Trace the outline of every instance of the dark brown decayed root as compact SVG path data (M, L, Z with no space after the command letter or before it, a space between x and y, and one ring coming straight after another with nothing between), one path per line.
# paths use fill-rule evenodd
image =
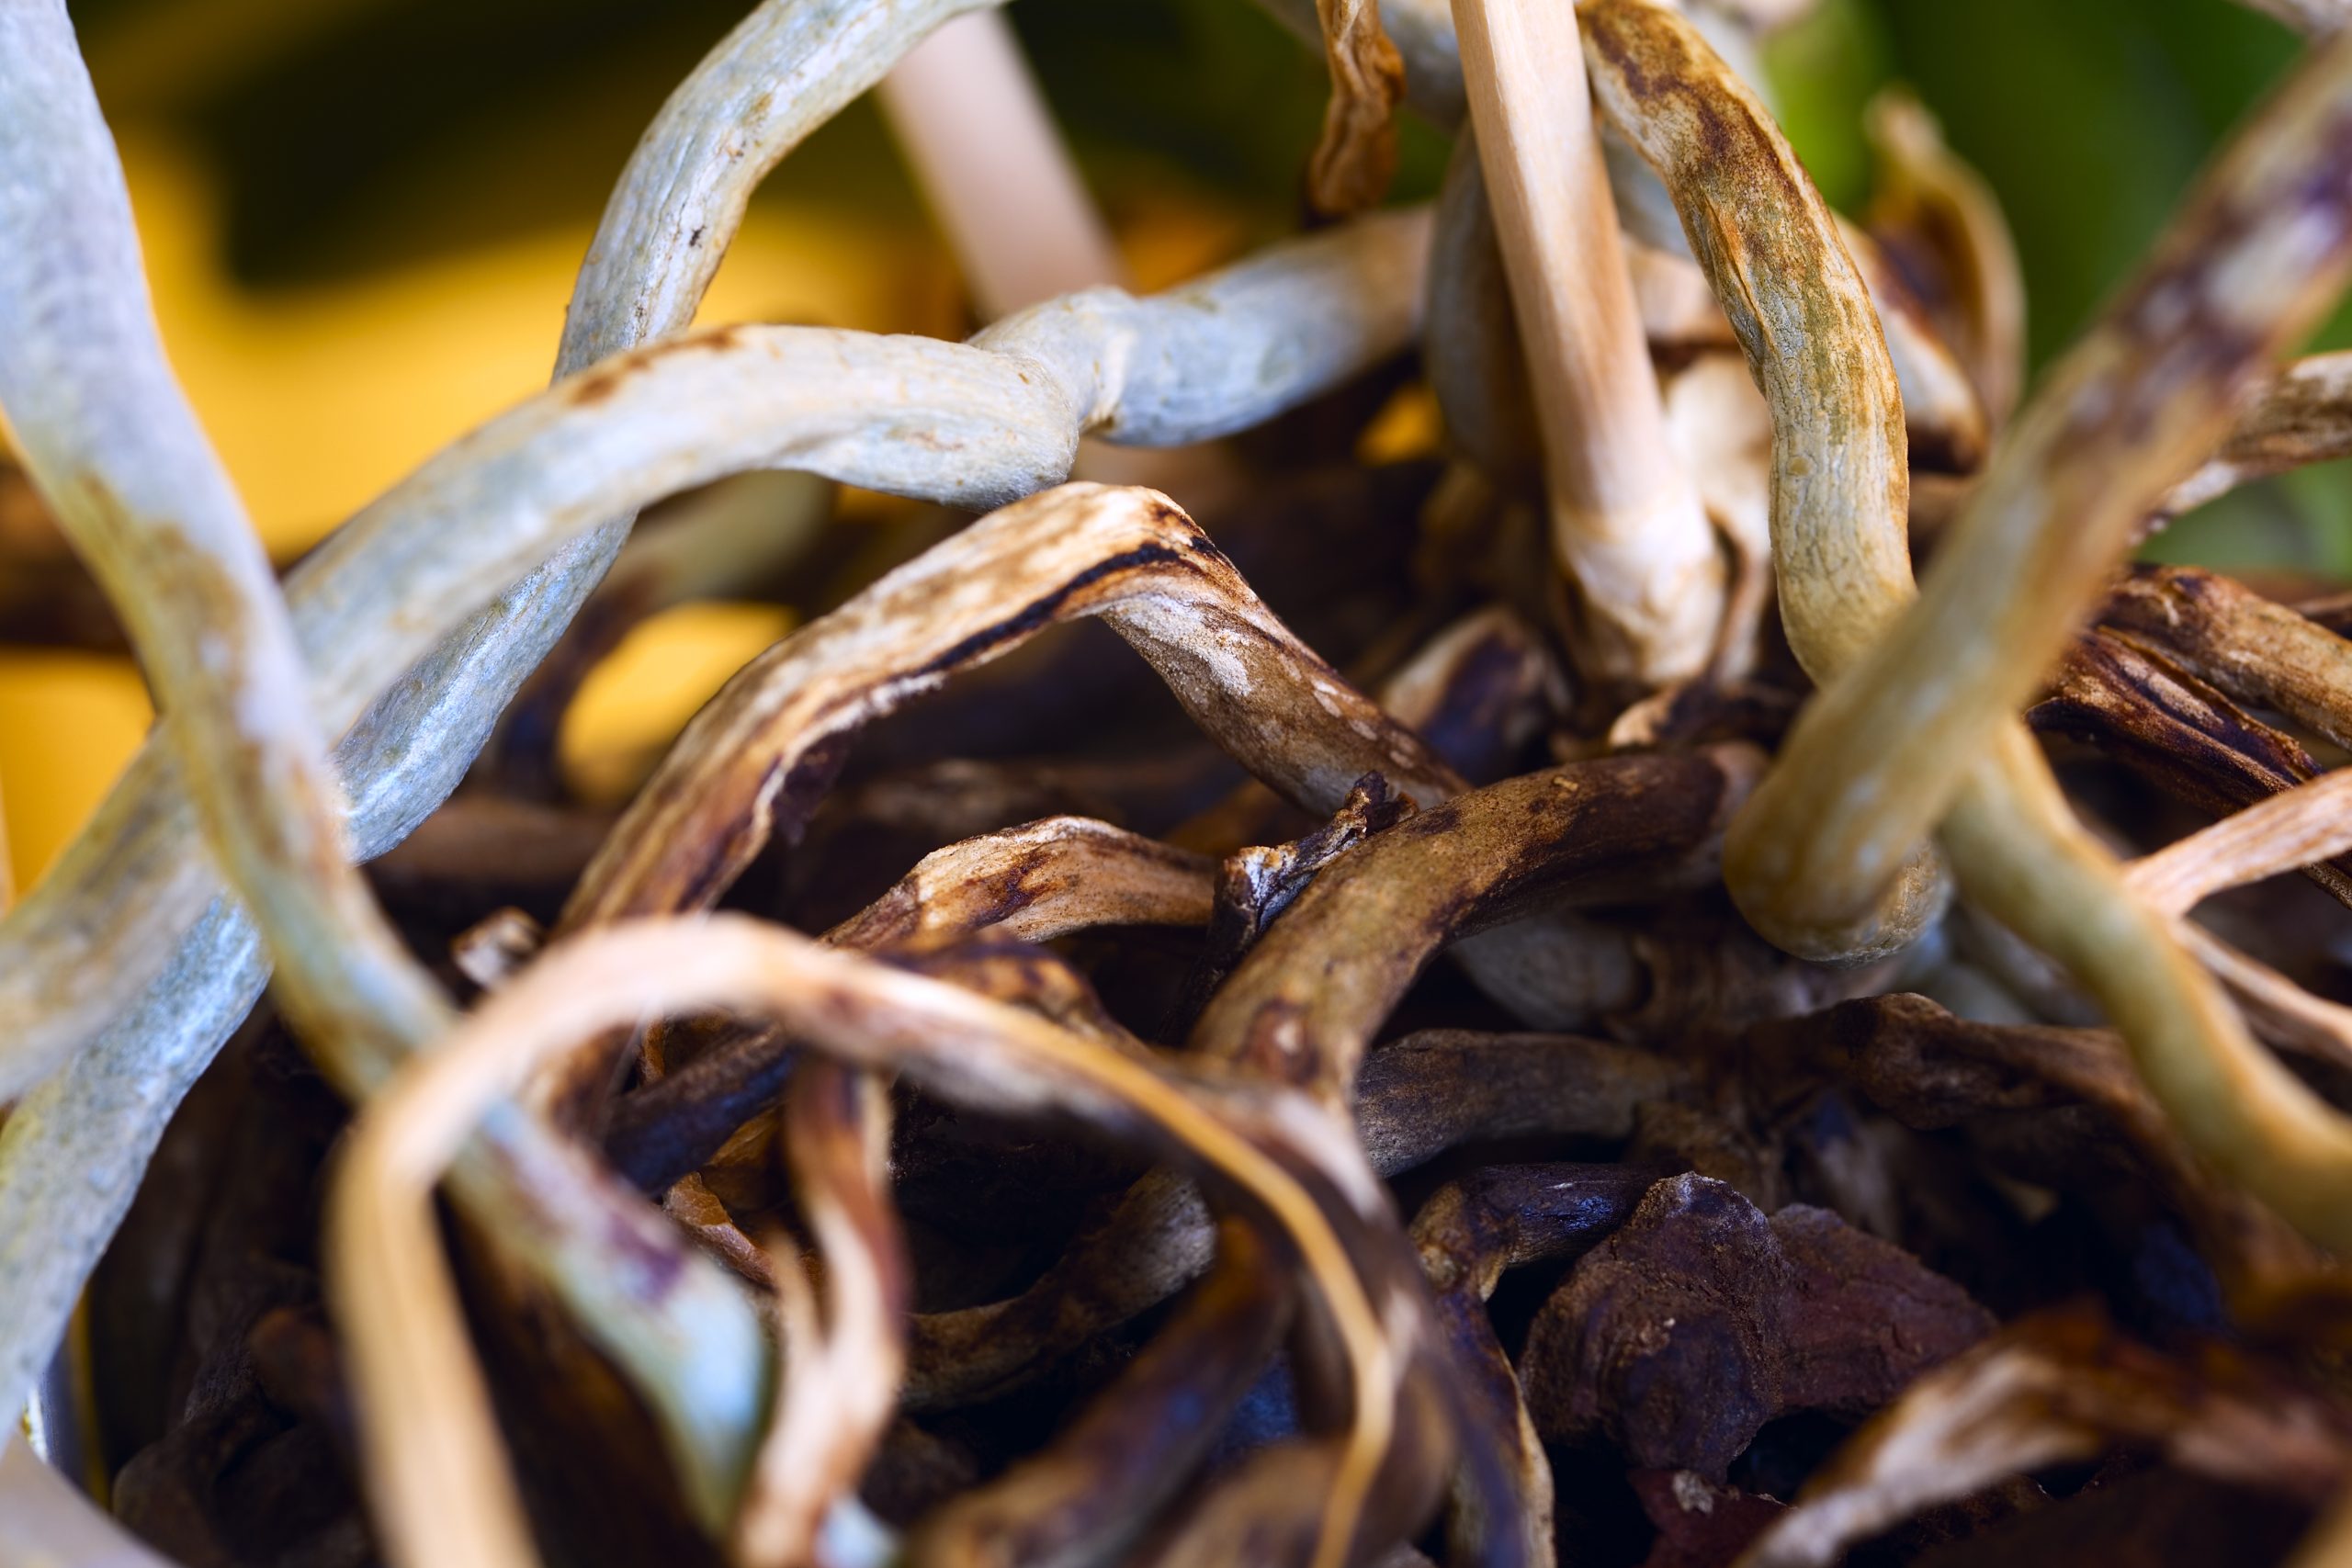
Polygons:
M1104 1013L1089 986L1050 953L1027 945L1102 925L1201 925L1211 901L1210 868L1199 858L1090 819L1062 817L967 840L936 851L869 908L826 933L826 943L854 950L893 952L907 969L948 980L978 995L1022 1005L1049 1021L1134 1055L1147 1050ZM703 1186L695 1168L780 1085L793 1040L784 1030L740 1031L688 1068L712 1086L695 1125L682 1129L640 1114L631 1120L641 1132L634 1151L641 1160L665 1154L666 1206L690 1223L703 1240L764 1282L771 1277L755 1248ZM668 1068L649 1051L643 1065L650 1085L623 1102L662 1093ZM852 1104L830 1094L804 1112L812 1128ZM882 1136L886 1124L864 1122L866 1136Z
M1943 829L1959 862L1964 852L1971 892L1991 913L2065 966L2089 991L2132 1048L2140 1071L2189 1145L2216 1168L2332 1251L2352 1244L2342 1206L2323 1198L2352 1166L2352 1135L2335 1113L2249 1037L2240 1018L2181 944L2185 928L2132 897L2114 859L2083 829L2045 773L2036 778L2037 757L2029 751L2002 764L2013 782L1997 813L1965 799Z
M1573 1036L1535 1034L1491 1035L1457 1029L1419 1032L1374 1048L1366 1057L1355 1086L1357 1133L1375 1170L1388 1176L1406 1171L1459 1145L1540 1134L1622 1142L1631 1136L1639 1106L1672 1096L1690 1080L1688 1068L1657 1053Z
M1286 1562L1298 1561L1314 1537L1310 1500L1329 1487L1340 1466L1338 1446L1327 1440L1295 1440L1272 1445L1250 1464L1175 1511L1168 1529L1131 1560L1139 1568L1220 1568L1244 1562Z
M971 994L1019 1009L1089 1042L1148 1064L1154 1052L1111 1016L1089 983L1056 953L1028 942L984 938L892 956L891 963L907 973L945 981ZM771 1291L792 1283L737 1224L718 1190L729 1169L769 1163L767 1147L737 1120L734 1134L679 1175L663 1197L664 1209L753 1283ZM822 1147L858 1146L876 1168L888 1162L888 1121L865 1113L861 1100L837 1090L838 1070L826 1070L807 1086L796 1076L786 1094L791 1115L785 1131ZM893 1204L888 1190L865 1196L859 1167L842 1156L797 1173L804 1212L812 1188L854 1184L831 1199L835 1207L857 1214ZM790 1050L790 1034L776 1029L751 1036L741 1055L761 1062L783 1057ZM888 1386L896 1391L901 1357L894 1339ZM903 1300L891 1323L893 1335L902 1335ZM831 1478L843 1490L857 1478L852 1471ZM826 1416L817 1429L837 1431L842 1422Z
M1474 785L1491 783L1521 770L1526 748L1566 713L1570 696L1567 678L1544 637L1507 606L1495 605L1466 615L1436 635L1378 688L1380 707L1425 741Z
M2154 1448L2178 1466L2316 1504L2332 1494L2352 1464L2352 1429L2344 1413L2274 1373L2212 1347L2185 1359L2167 1358L2125 1339L2097 1315L2075 1310L2025 1318L1915 1383L1850 1440L1806 1486L1797 1507L1766 1531L1740 1561L1742 1568L1826 1568L1851 1545L1935 1503L1963 1497L2005 1476L2098 1455L2122 1443Z
M836 771L850 730L959 669L992 658L1059 620L1102 613L1150 659L1206 729L1284 794L1307 805L1333 801L1346 791L1333 764L1345 760L1351 783L1369 768L1431 798L1458 787L1451 770L1343 683L1267 613L1202 533L1156 492L1077 485L1010 507L938 547L753 664L700 717L584 878L566 919L580 926L631 910L696 906L716 897L765 839L777 812L793 831ZM976 904L936 910L939 929L1018 919L1022 885L990 889L965 875ZM847 935L890 941L900 919L885 908L868 911ZM1136 906L1140 914L1167 901L1169 875L1190 868L1161 863ZM722 1247L731 1240L716 1213L707 1226ZM589 1058L574 1082L585 1086L604 1070ZM1269 709L1288 707L1287 720L1268 724Z
M1687 1068L1649 1052L1568 1036L1435 1031L1405 1037L1369 1055L1359 1085L1357 1135L1375 1172L1386 1179L1411 1170L1459 1144L1550 1134L1622 1142L1632 1134L1638 1108L1678 1092L1691 1080ZM968 1403L1007 1388L1042 1359L1143 1312L1179 1290L1208 1264L1212 1223L1197 1192L1179 1180L1155 1176L1139 1184L1107 1222L1089 1231L1033 1289L1007 1302L916 1318L910 1399L925 1406Z
M1013 1010L739 917L634 922L563 942L482 1005L445 1045L411 1067L361 1119L335 1186L329 1225L330 1280L363 1397L369 1477L380 1521L399 1534L404 1560L462 1562L522 1560L523 1529L435 1236L428 1197L436 1176L481 1110L532 1065L575 1038L645 1014L721 1008L772 1012L819 1046L861 1066L908 1069L941 1093L1001 1110L1060 1110L1153 1143L1216 1183L1295 1248L1337 1331L1352 1382L1351 1420L1337 1472L1316 1511L1317 1563L1333 1568L1348 1555L1374 1472L1392 1453L1405 1361L1427 1333L1425 1297L1385 1283L1370 1295L1361 1269L1387 1255L1376 1227L1395 1224L1351 1138L1304 1103L1259 1097L1253 1105L1209 1081L1182 1080ZM1433 1435L1418 1418L1408 1426L1417 1442Z
M1463 1397L1471 1413L1499 1438L1512 1495L1509 1509L1526 1533L1519 1548L1523 1562L1546 1564L1554 1560L1552 1472L1521 1393L1518 1377L1486 1312L1486 1303L1508 1269L1572 1255L1624 1222L1652 1183L1649 1175L1626 1166L1543 1165L1489 1168L1443 1187L1425 1202L1409 1232L1436 1296L1439 1328L1450 1340L1465 1383ZM1496 1562L1501 1546L1488 1538L1506 1520L1492 1517L1478 1495L1477 1478L1464 1474L1455 1478L1449 1538L1455 1562Z
M1599 105L1662 176L1770 407L1773 426L1771 535L1781 620L1796 659L1819 683L1861 659L1914 596L1907 547L1908 459L1900 391L1878 319L1836 222L1764 107L1678 13L1654 0L1591 0L1579 9L1591 78ZM1801 955L1850 957L1903 948L1933 920L1945 901L1944 881L1929 855L1921 854L1879 908L1813 925L1775 919L1767 934Z
M1333 89L1307 177L1308 200L1318 212L1337 217L1368 209L1380 201L1395 174L1397 155L1393 113L1405 90L1404 63L1382 26L1378 0L1316 0Z
M1100 925L1194 926L1205 925L1214 901L1214 863L1091 818L1060 816L967 840L935 851L865 910L834 927L824 939L832 944L868 951L927 949L987 934L1039 942ZM676 1072L666 1071L617 1101L605 1139L607 1156L641 1188L660 1189L693 1171L779 1089L789 1069L790 1040L779 1031L738 1031Z
M2027 715L2032 728L2089 743L2177 799L2215 816L2222 816L2280 794L2319 775L2319 765L2299 741L2248 715L2204 682L2150 653L2131 638L2096 628L2082 635L2064 656L2048 694ZM2323 862L2303 868L2309 877L2340 899L2352 904L2352 868Z
M747 665L695 720L590 867L565 914L571 930L635 911L700 908L716 898L776 829L794 836L841 763L849 735L859 726L1062 621L1101 615L1154 665L1198 723L1268 783L1310 808L1332 809L1366 772L1381 772L1408 797L1436 800L1460 787L1453 771L1293 638L1192 521L1158 492L1073 483L997 511ZM607 1077L609 1045L575 1055L542 1091L574 1106Z
M716 897L765 839L778 793L789 832L829 783L850 729L957 669L989 660L1062 618L1103 613L1156 663L1210 731L1295 798L1335 797L1368 767L1433 796L1457 786L1452 772L1295 642L1187 518L1155 493L1074 486L995 513L752 665L697 722L584 878L567 919L577 926L632 909L691 907ZM1057 867L1018 852L1007 865L1001 840L987 851L1002 867L992 874L966 855L926 866L835 938L880 942L1004 924L1043 937L1055 917L1022 918L1052 887ZM1122 839L1136 883L1124 907L1119 885L1088 888L1084 917L1162 918L1194 887L1186 857L1152 854ZM631 864L631 835L673 832L677 817L718 824L700 847L663 842ZM1269 695L1291 694L1290 723L1264 724ZM741 1247L715 1209L704 1225L722 1250ZM921 893L952 876L970 897L922 901ZM720 738L699 751L697 731ZM603 1071L583 1061L582 1082Z
M1768 1420L1812 1409L1852 1416L1878 1407L1920 1372L1983 1338L1994 1320L1963 1292L1890 1244L1862 1235L1824 1210L1792 1204L1768 1218L1730 1186L1692 1173L1657 1180L1623 1223L1582 1258L1536 1317L1521 1363L1529 1410L1546 1440L1574 1442L1603 1434L1640 1468L1692 1471L1716 1481Z
M1347 1109L1372 1035L1431 956L1449 942L1544 904L1589 898L1639 898L1706 879L1722 823L1736 806L1757 761L1744 748L1720 748L1696 753L1602 759L1504 782L1426 810L1372 838L1325 870L1274 925L1216 996L1192 1032L1192 1052L1256 1079L1297 1087L1336 1112ZM926 1404L969 1400L1015 1382L1042 1355L1127 1319L1166 1298L1197 1273L1207 1258L1205 1214L1182 1178L1162 1170L1144 1179L1034 1287L1010 1301L919 1319L913 1344L913 1393Z
M2277 710L2342 746L2352 746L2352 643L2302 615L2215 572L2194 567L2138 566L2112 588L2096 614L2100 625L2131 633L2241 702Z
M1226 858L1218 869L1206 943L1195 960L1167 1035L1187 1030L1220 986L1272 924L1328 865L1371 837L1409 816L1415 808L1411 800L1392 796L1385 779L1374 773L1356 784L1329 823L1301 839L1282 845L1248 847Z
M1505 782L1430 808L1374 838L1317 877L1217 994L1192 1033L1193 1050L1306 1090L1336 1108L1349 1103L1370 1037L1432 954L1445 943L1549 902L1639 899L1706 879L1722 825L1743 797L1755 756L1736 747L1691 753L1602 759Z
M2224 1183L2188 1147L2134 1071L2122 1042L2109 1031L1982 1023L1959 1018L1925 998L1898 994L1844 1002L1818 1015L1763 1024L1750 1033L1739 1067L1762 1103L1826 1071L1915 1131L1938 1131L1987 1116L2076 1105L2089 1109L2165 1202L2179 1214L2229 1283L2244 1287L2301 1276L2319 1265L2319 1256L2293 1230L2258 1202Z
M1250 1225L1228 1220L1219 1228L1216 1263L1163 1332L1143 1348L1116 1382L1079 1414L1047 1449L995 1481L960 1497L926 1520L910 1548L915 1560L949 1568L1016 1563L1039 1567L1111 1560L1188 1476L1239 1395L1273 1351L1291 1306L1269 1250Z
M1731 754L1606 760L1487 787L1370 833L1322 867L1216 995L1193 1032L1191 1055L1231 1066L1248 1080L1300 1087L1337 1110L1350 1104L1369 1037L1431 954L1448 938L1505 918L1551 892L1624 896L1629 876L1646 893L1686 878L1690 861L1706 863L1720 824L1737 800L1749 759ZM1520 1513L1548 1499L1522 1486L1483 1501L1487 1530L1548 1540L1548 1526ZM1495 1468L1488 1444L1518 1456L1523 1447L1518 1427L1477 1423L1474 1407L1464 1471L1474 1479ZM1167 1190L1172 1176L1157 1171L1131 1193L1112 1223L1114 1235L1135 1235L1120 1219L1182 1205ZM1433 1360L1416 1359L1413 1373L1451 1378ZM1423 1397L1441 1408L1451 1403L1433 1388Z

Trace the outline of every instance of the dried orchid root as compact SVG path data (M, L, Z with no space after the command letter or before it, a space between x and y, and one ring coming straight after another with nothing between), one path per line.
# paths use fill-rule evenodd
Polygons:
M808 1230L822 1248L825 1301L820 1321L797 1258L775 1260L786 1380L734 1526L737 1553L750 1562L810 1559L831 1504L863 1473L892 1415L904 1360L903 1322L910 1288L903 1239L888 1195L887 1163L888 1108L881 1082L830 1061L806 1066L788 1090L780 1134L794 1168L796 1193Z
M2256 0L2314 41L2185 203L2135 282L2024 405L2023 273L1997 204L1916 101L1883 95L1860 128L1876 188L1854 219L1829 209L1773 118L1756 44L1806 0L1267 0L1326 65L1330 94L1302 193L1323 227L1147 298L1111 286L1117 262L989 0L763 0L676 90L624 170L571 299L553 384L431 457L277 582L156 341L119 164L60 0L0 0L0 397L22 467L1 469L0 565L62 586L52 616L0 585L0 626L138 653L164 717L97 818L0 931L0 1396L33 1388L46 1460L79 1421L120 1525L187 1563L1147 1564L1828 1564L1849 1554L2075 1562L2085 1540L2168 1563L2228 1535L2231 1559L2336 1564L2352 1539L2351 1338L2351 943L2352 616L2295 584L2120 563L2150 528L2223 491L2352 451L2352 359L2282 361L2352 275L2352 38L2336 0ZM930 38L889 93L986 329L965 344L783 325L689 326L764 173ZM548 741L597 659L657 609L748 591L808 612L688 723L625 809L571 801ZM142 1562L110 1522L0 1452L0 1547ZM1384 210L1405 104L1456 142L1434 208ZM831 515L837 484L922 503L853 551ZM1174 450L1128 468L1089 440Z
M2027 714L2035 731L2060 735L2086 743L2165 794L2200 811L2218 814L2241 809L2315 777L2319 765L2297 738L2256 717L2217 689L2131 636L2095 626L2066 649L2043 697ZM2334 866L2313 865L2308 874L2324 886L2341 891L2345 878Z
M1449 1531L1454 1551L1467 1561L1486 1558L1488 1536L1515 1516L1528 1535L1521 1549L1528 1562L1550 1557L1554 1525L1551 1471L1510 1360L1484 1308L1507 1269L1574 1255L1627 1219L1650 1182L1644 1174L1624 1167L1550 1166L1491 1168L1442 1188L1426 1202L1412 1223L1412 1238L1437 1299L1440 1324L1473 1381L1464 1397L1485 1405L1488 1427L1509 1434L1510 1501L1501 1509L1478 1495L1477 1478L1464 1472L1455 1478Z
M1077 1416L1052 1446L987 1485L965 1495L927 1521L911 1547L922 1561L958 1565L1009 1562L1058 1562L1081 1554L1113 1554L1132 1544L1142 1522L1179 1486L1272 1352L1288 1317L1288 1295L1279 1288L1270 1250L1245 1221L1227 1220L1218 1229L1216 1267L1170 1325L1145 1348L1123 1376Z
M379 1511L401 1562L528 1562L531 1555L491 1428L487 1395L465 1349L454 1292L434 1242L427 1196L440 1170L481 1114L541 1058L582 1035L647 1013L719 1006L774 1011L806 1037L861 1065L919 1070L941 1088L998 1104L1046 1105L1115 1125L1140 1126L1227 1184L1287 1236L1333 1315L1353 1376L1353 1416L1342 1465L1322 1513L1318 1563L1344 1562L1368 1483L1389 1445L1399 1364L1384 1316L1411 1307L1410 1295L1373 1302L1339 1225L1379 1220L1384 1203L1351 1142L1311 1116L1253 1115L1247 1134L1150 1067L967 992L824 950L789 932L727 916L627 926L573 940L486 1001L453 1038L412 1068L372 1106L345 1158L334 1193L331 1275L367 1409ZM1334 1200L1353 1208L1335 1215L1298 1183L1290 1161L1323 1174ZM1287 1159L1259 1145L1275 1139Z
M594 378L563 386L432 463L312 556L290 585L297 633L311 656L311 698L334 718L356 716L369 685L425 650L481 586L528 564L548 536L610 514L623 475L637 505L703 474L784 457L781 450L724 457L703 423L681 422L662 364L715 377L753 446L822 448L835 437L794 425L788 408L760 408L737 373L747 370L825 428L840 430L841 402L812 372L833 360L831 333L776 328L776 344L738 335L680 350L659 350L620 394L582 397ZM1260 417L1269 396L1279 405L1408 337L1417 291L1418 220L1376 217L1356 231L1307 242L1306 266L1247 265L1227 276L1232 288L1196 286L1169 302L1170 324L1206 330L1196 348L1227 376L1236 403L1204 385L1177 355L1136 364L1125 395L1093 383L1102 325L1131 353L1157 306L1094 295L996 328L1004 353L970 352L969 366L1001 367L1001 381L1026 393L1053 380L1046 367L1070 354L1085 390L1064 402L1060 434L1011 425L1016 442L994 474L942 458L926 487L956 496L1027 490L1058 476L1084 423L1107 423L1116 439L1187 440ZM120 991L165 961L180 912L200 912L210 891L166 795L164 757L152 750L132 771L62 867L0 928L0 992L15 984L31 1009L12 1038L0 1085L29 1084ZM235 920L203 927L210 944L180 979L163 980L157 1004L175 1016L180 1073L194 1074L252 998L264 975ZM55 1280L89 1267L113 1217L35 1208L27 1214L27 1269ZM92 1146L152 1145L169 1097L127 1102L118 1094L100 1111L145 1118L130 1127L73 1128L90 1100L63 1099L59 1117L29 1125L20 1159L40 1159L44 1134ZM1300 333L1304 354L1283 355L1284 377L1236 376L1216 343L1253 321ZM650 412L693 469L655 465L614 436ZM390 643L348 635L354 624L329 615L385 598L408 607L376 626ZM503 513L519 529L503 547L482 505L504 475L523 481ZM10 1359L44 1357L55 1319L28 1324ZM891 405L904 389L888 340L874 340L890 367L876 393ZM61 1269L50 1238L87 1220ZM818 352L815 364L773 352L794 340ZM178 1026L177 1015L217 1008L211 1025ZM753 1328L741 1317L722 1343L740 1350ZM368 800L362 795L357 837L368 851ZM0 1178L0 1199L37 1191ZM123 1037L119 1057L138 1058L136 1032ZM935 425L915 447L941 454ZM1334 346L1319 334L1335 325L1350 342ZM91 892L76 886L85 868L95 868Z
M2135 570L2115 585L2096 614L2099 626L2137 637L2239 702L2278 713L2341 746L2352 736L2352 643L2290 608L2266 600L2220 574L2194 568L2161 567ZM2346 387L2333 407L2352 416L2352 387Z
M1495 784L1409 817L1333 863L1286 910L1217 993L1192 1031L1190 1052L1261 1079L1297 1088L1336 1111L1350 1105L1369 1040L1429 960L1449 941L1505 920L1537 901L1619 900L1703 876L1725 818L1743 794L1752 760L1728 748L1719 753L1608 759ZM916 1384L927 1404L970 1399L1014 1382L1046 1354L1133 1316L1181 1288L1205 1264L1206 1218L1196 1197L1170 1172L1147 1178L1121 1200L1116 1217L1021 1297L918 1321L913 1354ZM1428 1158L1435 1148L1396 1149L1385 1174ZM1538 1115L1574 1117L1578 1109L1566 1104Z
M407 668L501 581L626 502L634 507L724 473L778 464L967 505L1009 500L1060 479L1084 431L1138 445L1183 444L1253 424L1406 342L1414 325L1423 229L1414 214L1382 215L1151 301L1101 292L1042 307L991 328L969 347L803 328L731 328L646 349L565 382L458 444L387 494L314 552L288 582L297 634L311 662L312 703L332 724L358 718L390 671ZM26 1018L0 1067L0 1086L21 1087L54 1063L106 997L11 996L31 968L85 974L93 967L140 980L167 946L175 920L202 909L204 888L176 864L153 771L140 763L85 837L94 846L0 926L0 1016L23 1000ZM1237 338L1260 345L1261 331L1295 336L1271 378L1229 354ZM865 360L862 398L842 378L842 355ZM85 859L96 886L76 886ZM175 883L155 886L159 861Z
M453 1013L435 983L407 953L347 861L322 748L309 724L301 666L285 609L259 542L171 376L148 318L127 195L61 8L38 5L10 17L11 167L23 167L0 221L51 243L14 248L17 276L0 283L0 311L16 325L0 390L33 475L123 611L167 710L209 840L276 958L284 1007L344 1091L364 1095L446 1028ZM462 1186L470 1208L544 1273L631 1370L669 1427L713 1517L724 1511L729 1484L703 1445L752 1417L751 1401L708 1400L688 1370L697 1355L757 1355L726 1283L595 1168L527 1122L507 1122L469 1164ZM680 1283L664 1300L616 1255L624 1238Z
M2323 1499L2340 1484L2351 1455L2340 1411L2290 1389L2256 1367L2181 1365L2118 1338L2108 1325L2078 1314L2026 1319L1922 1379L1857 1436L1794 1507L1764 1533L1740 1560L1745 1568L1795 1568L1836 1562L1847 1546L1934 1502L1966 1495L1997 1477L2098 1453L2112 1443L2134 1440L2169 1446L2187 1468L2237 1477L2256 1485Z
M1365 773L1382 772L1405 791L1436 800L1459 785L1450 768L1342 682L1266 611L1204 534L1156 491L1071 484L999 512L754 661L695 720L583 875L565 919L574 928L628 914L702 908L717 898L775 830L792 838L842 762L850 731L967 667L1001 656L1057 621L1101 615L1153 663L1188 710L1222 744L1301 803L1335 806ZM561 1065L540 1090L551 1103L577 1105L610 1075L608 1054L590 1050Z

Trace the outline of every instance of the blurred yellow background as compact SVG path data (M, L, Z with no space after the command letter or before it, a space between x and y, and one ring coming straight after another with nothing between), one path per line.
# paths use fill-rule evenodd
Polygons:
M256 295L230 279L221 266L213 189L193 158L118 127L160 323L174 363L277 559L290 559L441 445L544 384L589 229L552 231L345 284ZM130 661L95 654L0 648L0 784L17 885L28 887L85 817L138 743L150 716L142 682ZM809 320L873 329L954 331L955 321L910 321L910 301L953 295L910 286L919 254L903 231L862 231L835 213L809 222L763 211L748 223L705 306L710 319ZM629 676L595 682L583 696L582 745L641 745L648 733L673 728L730 671L784 630L783 615L769 606L695 606L670 613L623 649Z
M441 233L376 265L346 262L257 284L236 275L228 180L187 106L235 86L240 73L376 10L369 0L150 0L133 25L85 29L85 45L123 157L161 330L175 369L244 497L271 555L284 565L447 441L544 385L596 209L582 200L553 222L481 220L466 213L480 186L528 178L533 158L584 193L577 165L598 147L496 149L481 158L521 166L503 175L434 155L450 175L455 220L439 214ZM763 199L754 206L703 308L703 321L786 321L956 337L971 326L956 277L892 168L880 201ZM0 807L16 887L28 888L67 842L138 745L152 717L141 678L126 657L0 645ZM773 604L702 603L665 611L641 625L590 679L568 715L561 748L567 775L589 795L610 795L744 661L789 629L793 613ZM1177 186L1123 210L1118 236L1136 279L1148 287L1188 275L1237 248L1241 238L1231 213ZM646 115L667 85L634 89ZM874 146L854 149L873 184ZM618 174L613 155L594 189Z

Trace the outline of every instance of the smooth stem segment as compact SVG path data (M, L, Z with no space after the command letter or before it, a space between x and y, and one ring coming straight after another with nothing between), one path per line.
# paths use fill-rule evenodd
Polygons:
M1454 15L1472 120L1528 361L1544 458L1555 555L1583 611L1576 637L1580 660L1597 678L1650 687L1697 674L1712 652L1723 607L1723 568L1713 532L1668 441L1659 389L1648 356L1593 117L1574 10L1561 0L1455 0Z
M944 231L980 316L990 321L1056 296L1125 281L1121 260L1057 133L1012 30L1001 12L973 11L946 23L907 54L878 88L884 110L937 221Z

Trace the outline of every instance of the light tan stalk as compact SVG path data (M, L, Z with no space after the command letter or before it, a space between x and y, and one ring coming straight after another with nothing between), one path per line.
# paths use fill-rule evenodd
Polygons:
M1010 24L1000 10L972 11L945 24L905 56L877 91L930 208L946 234L982 320L991 320L1061 294L1120 282L1124 272L1116 251L1051 120Z
M1712 527L1668 440L1660 400L1619 236L1615 208L1592 116L1575 11L1567 5L1530 5L1512 0L1458 0L1455 17L1479 154L1527 356L1544 454L1555 558L1578 604L1575 639L1592 676L1646 689L1696 674L1714 647L1723 606L1723 565Z
M779 1137L794 1176L795 1199L823 1258L823 1310L799 1258L770 1249L784 1337L784 1382L732 1533L736 1560L746 1568L792 1568L819 1560L818 1537L827 1513L842 1495L853 1493L896 1408L905 1356L904 1324L912 1289L902 1234L888 1193L889 1111L887 1080L830 1060L804 1065L788 1092Z

